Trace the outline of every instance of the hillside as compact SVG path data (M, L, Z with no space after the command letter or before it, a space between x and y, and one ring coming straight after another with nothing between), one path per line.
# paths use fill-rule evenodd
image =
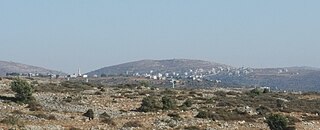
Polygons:
M19 63L3 61L0 61L0 76L5 76L7 72L8 73L31 73L48 74L56 74L65 75L65 73L53 70L51 70L40 67L33 66Z
M99 75L103 74L112 75L127 74L127 73L131 74L138 73L142 74L145 73L150 73L150 71L153 71L153 73L170 73L174 72L179 73L190 72L190 69L194 71L198 69L202 69L204 71L208 71L213 69L211 68L216 68L220 67L224 68L231 67L229 66L217 63L199 60L179 59L171 59L169 60L144 60L126 63L103 68L87 73L89 75Z
M306 67L295 67L273 68L237 68L222 64L211 62L199 60L177 59L172 59L170 60L144 60L126 63L102 68L88 73L89 76L96 75L100 76L101 74L112 75L130 75L128 76L137 75L151 77L158 76L158 74L164 77L172 77L178 79L187 80L204 81L201 83L189 82L185 82L185 87L208 87L217 86L216 82L220 82L220 85L240 87L238 86L267 86L273 89L283 90L306 91L319 91L320 81L320 71L318 68ZM161 79L161 76L156 78Z
M252 69L250 73L243 75L227 75L225 74L211 75L205 78L212 80L220 80L224 83L227 84L238 85L242 85L249 86L247 85L263 86L267 86L272 88L273 89L287 90L302 91L319 91L320 89L320 73L319 69L307 67L289 67L285 68L266 68Z

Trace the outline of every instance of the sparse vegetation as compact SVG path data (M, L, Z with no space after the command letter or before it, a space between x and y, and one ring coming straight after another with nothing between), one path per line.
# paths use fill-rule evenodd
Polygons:
M164 110L168 110L175 109L177 105L175 104L177 104L174 98L173 97L165 96L163 97L162 98L162 107L163 105L162 109Z
M189 98L183 103L183 106L190 107L192 107L193 103L193 100Z
M273 115L268 116L266 120L266 121L268 125L271 130L285 130L287 128L288 124L289 123L287 118L281 115L277 114L271 114Z
M30 111L38 111L42 110L42 106L36 101L34 100L30 102L29 101L27 108L29 108Z
M100 120L102 121L100 122L105 123L111 126L117 126L117 125L114 121L113 119L109 118L104 118Z
M111 117L110 115L105 112L99 115L100 121L100 122L105 123L111 126L117 126L117 125Z
M176 120L181 120L181 118L179 114L180 113L175 112L173 113L169 113L168 116L172 118L172 119L178 121Z
M18 101L25 103L27 103L35 99L32 96L33 90L33 86L28 83L27 81L19 79L16 79L10 84L11 88L12 91L16 92L16 95L15 96Z
M0 123L12 125L22 125L22 123L19 118L13 116L9 116L0 121Z
M126 123L122 126L125 127L143 127L142 123L138 121L130 121Z
M212 114L207 111L199 111L199 113L195 116L198 118L209 118L211 115Z
M137 110L144 112L152 112L156 111L161 108L161 104L156 97L150 96L143 98L141 105L141 107Z
M264 130L266 127L263 117L268 117L272 113L277 113L291 116L284 116L288 121L286 128L294 128L295 123L310 122L315 122L319 120L320 97L319 93L311 93L303 94L276 92L265 92L252 89L251 91L246 88L244 90L238 89L188 89L187 88L165 89L160 87L152 90L141 85L140 82L147 79L138 79L134 82L119 84L107 84L104 80L113 77L97 78L95 82L84 83L78 79L67 81L55 79L47 83L36 78L31 81L35 82L35 86L36 91L32 94L37 100L28 101L28 105L12 102L11 98L16 99L8 88L0 91L8 95L0 95L0 103L8 109L2 109L10 114L3 115L9 116L18 117L20 121L30 118L42 123L45 121L47 123L51 121L59 124L60 120L76 124L81 120L83 125L75 126L69 125L63 129L89 129L95 127L94 125L104 125L111 129L121 129L121 127L140 127L143 129L150 129L156 127L155 129L190 129L215 128L215 126L224 126L224 124L218 124L218 122L225 122L233 126L237 126L241 129L245 129L249 123L253 125L258 129L260 124ZM11 126L10 122L16 122L2 119L2 125ZM93 110L97 110L97 113L105 110L106 112L98 115L98 119L95 118ZM87 110L88 107L93 108L80 115L79 111ZM207 126L202 125L209 120L214 120ZM146 81L152 85L154 81ZM9 105L16 105L10 109ZM198 111L198 114L194 115L194 111ZM95 119L94 121L88 121L87 118L90 120ZM3 79L3 81L8 81L8 79ZM31 79L27 79L28 83ZM312 124L318 126L318 124Z

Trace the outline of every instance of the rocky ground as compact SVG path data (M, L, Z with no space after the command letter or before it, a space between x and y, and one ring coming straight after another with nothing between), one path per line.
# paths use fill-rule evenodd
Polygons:
M186 90L182 89L168 90L160 88L155 88L140 86L113 87L105 86L98 86L93 85L90 87L80 91L70 91L66 90L61 92L55 90L47 91L47 88L43 88L44 91L36 91L33 95L38 103L33 111L29 105L11 101L15 93L11 91L9 86L11 79L2 78L0 81L0 129L6 130L11 129L42 130L59 130L68 129L73 130L84 129L82 130L90 129L94 130L103 129L109 130L110 129L134 130L157 129L185 129L224 130L268 130L268 127L263 116L258 116L254 105L247 104L239 101L237 105L237 99L245 92L241 90L229 89L216 89ZM153 95L160 97L169 93L177 99L177 106L181 106L185 100L189 98L194 100L192 107L184 108L178 108L170 110L159 110L155 112L143 112L137 111L140 106L143 98ZM236 120L232 119L217 119L195 118L201 109L210 109L215 110L224 99L228 100L234 98L236 105L225 106L221 109L228 109L244 113L251 119L241 118ZM297 120L294 125L297 130L318 130L320 127L320 122L317 114L311 112L297 111L284 112L284 109L279 110L274 110L274 112L293 117ZM307 100L319 100L320 95L314 94L308 95L298 95L299 98ZM83 115L88 109L92 109L94 113L94 119L90 120ZM34 84L39 88L49 86L49 83L45 83L43 79ZM167 115L171 113L178 113L179 119ZM62 87L59 80L54 82L57 87ZM224 92L227 94L221 97L217 92ZM213 99L213 103L207 103L209 99ZM291 100L284 95L284 100ZM35 81L27 79L31 84ZM312 117L312 119L307 119L303 117Z

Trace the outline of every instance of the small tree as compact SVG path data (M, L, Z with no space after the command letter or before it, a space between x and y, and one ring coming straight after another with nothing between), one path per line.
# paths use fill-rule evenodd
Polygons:
M94 113L92 109L88 109L90 110L86 110L88 111L82 115L85 116L89 118L89 120L93 120L94 118Z
M271 130L284 130L286 129L289 122L287 118L281 115L277 114L273 114L269 116L268 116L266 120L266 121L268 125Z
M144 112L148 112L157 111L160 107L161 106L159 101L154 97L149 96L144 98L143 97L142 103L140 108L138 108L138 110Z
M10 86L11 86L11 90L17 93L16 94L15 96L17 100L22 102L25 103L29 102L35 99L32 96L33 90L33 86L28 83L27 81L19 79L17 79L13 81Z
M172 98L168 96L164 96L163 98L162 96L163 109L166 110L172 109L176 108L177 105L175 104L177 104L175 100L175 99Z

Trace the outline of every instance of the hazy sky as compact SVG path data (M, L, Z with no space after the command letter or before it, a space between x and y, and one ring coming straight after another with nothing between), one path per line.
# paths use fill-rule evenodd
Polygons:
M71 73L76 72L79 66L86 72L106 66L143 59L161 59L184 58L207 60L236 66L255 67L311 66L320 68L320 0L314 0L182 0L73 0L0 0L0 60L12 61L59 70Z

